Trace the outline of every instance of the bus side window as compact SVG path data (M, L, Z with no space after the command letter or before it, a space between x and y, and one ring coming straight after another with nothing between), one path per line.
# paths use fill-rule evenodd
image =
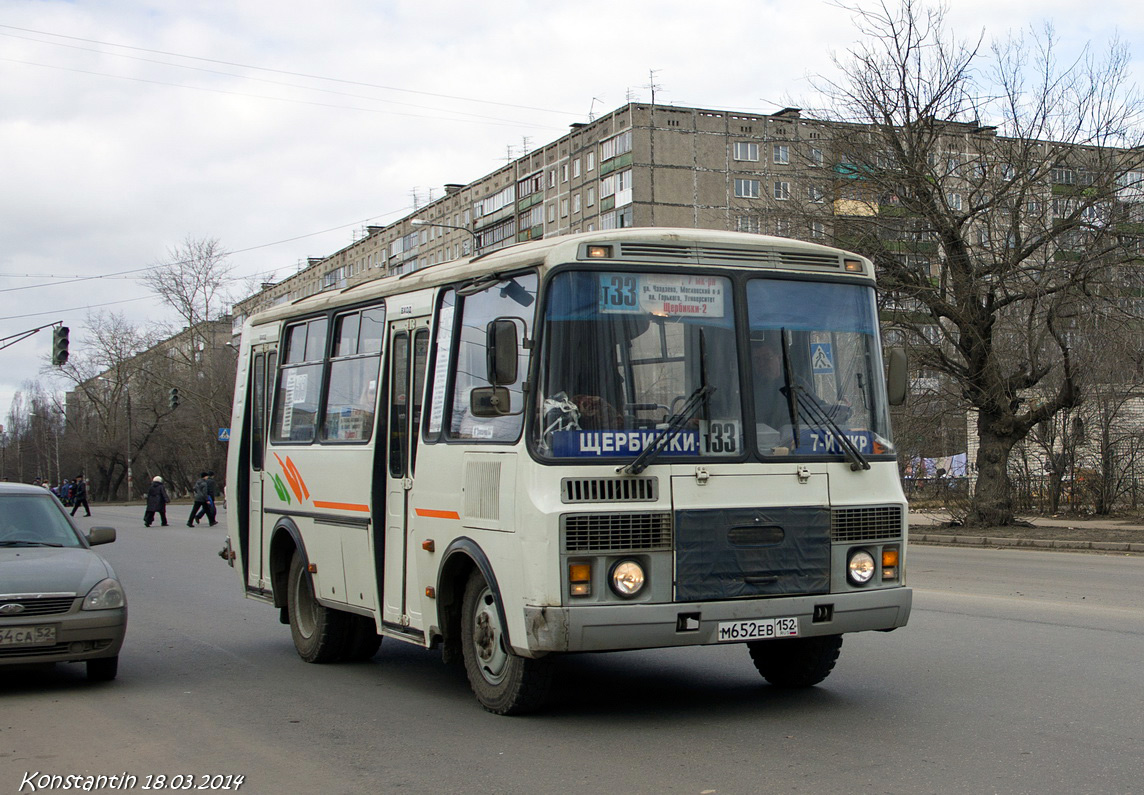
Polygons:
M276 442L310 442L314 440L319 401L322 391L322 377L326 343L327 317L321 317L291 326L287 331L287 341L275 399L275 414L271 439Z
M262 469L265 440L266 367L265 354L259 353L254 358L251 376L251 389L253 396L253 405L251 409L251 416L252 426L250 444L250 454L251 468L256 471Z

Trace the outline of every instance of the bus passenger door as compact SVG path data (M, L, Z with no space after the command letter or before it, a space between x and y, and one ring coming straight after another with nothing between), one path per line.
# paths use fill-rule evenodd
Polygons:
M263 487L264 461L270 418L270 406L276 368L276 345L263 345L252 347L250 379L248 395L250 418L247 511L247 537L243 539L244 548L242 552L247 567L246 582L248 586L266 589L270 589L269 574L265 561L268 551L263 546Z
M387 421L386 491L383 594L383 622L396 629L407 629L411 622L407 600L409 550L408 541L411 529L409 498L413 486L429 337L428 318L394 321L389 324L387 371Z

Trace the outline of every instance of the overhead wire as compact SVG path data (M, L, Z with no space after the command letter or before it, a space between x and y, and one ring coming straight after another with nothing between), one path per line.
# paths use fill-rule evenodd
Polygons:
M203 62L305 78L411 94L526 110L564 115L580 115L559 110L460 96L389 86L361 81L344 79L268 67L264 67L223 60L126 45L8 25L0 24L0 28L77 41L172 57L184 58Z
M519 123L511 120L463 111L416 104L335 90L257 77L184 64L175 63L121 53L110 52L94 48L47 41L0 31L0 36L23 40L55 47L59 47L157 65L256 82L277 86L317 92L358 99L444 113L455 114L500 123ZM119 77L98 72L85 71L84 73L112 77ZM26 61L17 61L24 64L44 66ZM180 84L161 83L165 85L173 85L184 87ZM46 67L50 68L67 68L65 67ZM103 45L107 46L120 46L118 45Z

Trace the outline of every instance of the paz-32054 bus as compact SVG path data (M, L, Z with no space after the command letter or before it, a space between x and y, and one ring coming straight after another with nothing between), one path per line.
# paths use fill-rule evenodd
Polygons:
M474 692L486 710L506 714L536 709L550 690L554 653L744 643L759 673L775 686L804 687L820 683L832 671L845 633L903 627L911 609L911 591L905 587L906 504L897 473L887 405L905 392L904 372L895 355L884 372L871 262L821 245L755 235L651 227L558 237L323 293L257 314L243 326L229 463L230 533L226 553L250 596L277 606L304 661L369 659L383 637L442 648L444 659L463 661Z

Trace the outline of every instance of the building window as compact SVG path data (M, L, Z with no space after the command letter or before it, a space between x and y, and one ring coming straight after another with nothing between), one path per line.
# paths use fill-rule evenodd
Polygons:
M756 179L737 179L734 180L734 195L738 198L759 198L760 192L760 181Z
M757 143L747 142L735 142L733 145L733 159L736 161L759 161L759 148Z
M818 148L812 148L809 153L809 165L816 167L820 167L823 165L824 161L823 151Z
M569 178L569 167L567 163L566 163L561 166L561 182L568 182Z
M548 172L548 188L555 188L557 183L556 182L556 170L552 170Z
M572 201L572 213L581 213L581 195L578 193L573 196Z
M761 224L759 216L737 216L735 225L736 231L757 234L761 232Z
M818 186L808 186L808 198L811 203L822 203L824 200L824 190Z
M632 130L628 130L601 143L600 156L601 161L605 161L614 157L630 152L632 148Z
M615 203L618 208L632 203L633 198L632 175L632 170L629 169L615 174Z
M814 221L809 224L810 237L813 239L823 239L826 237L825 224L820 221Z
M791 233L791 221L788 219L776 219L775 224L775 232L777 236L789 237Z
M589 208L595 205L596 193L595 187L588 187L587 192L586 203Z
M594 170L595 166L595 152L588 152L585 157L586 161L586 171L590 172Z
M560 201L560 216L564 218L568 217L569 213L569 201L566 197Z
M578 158L573 161L573 165L572 170L574 178L579 178L581 175L581 160Z
M783 144L773 144L773 164L789 164L789 145Z
M788 200L790 197L790 183L785 181L775 181L773 184L773 197L777 200Z
M951 193L946 195L950 210L961 211L963 207L963 202L961 194L957 193Z

